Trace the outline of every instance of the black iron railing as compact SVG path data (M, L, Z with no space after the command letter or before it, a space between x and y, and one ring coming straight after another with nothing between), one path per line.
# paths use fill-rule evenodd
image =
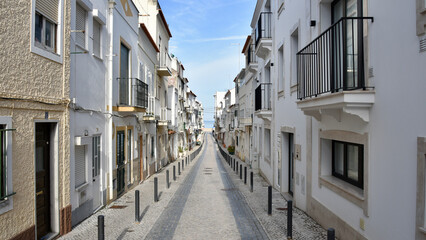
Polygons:
M257 63L257 58L255 52L255 48L254 44L250 44L248 49L247 58L247 65L254 63Z
M118 78L119 82L119 105L134 106L144 108L148 108L148 85L140 80L136 78Z
M264 38L271 38L272 36L272 31L271 20L272 12L261 12L259 17L255 31L255 41L256 47L261 39Z
M297 53L297 62L298 99L303 99L309 97L315 97L320 94L330 92L337 92L341 90L345 90L366 89L364 71L363 23L369 20L373 21L373 17L346 17L341 19L330 27L304 48Z
M262 110L271 110L271 88L272 84L270 83L261 83L255 90L255 111Z

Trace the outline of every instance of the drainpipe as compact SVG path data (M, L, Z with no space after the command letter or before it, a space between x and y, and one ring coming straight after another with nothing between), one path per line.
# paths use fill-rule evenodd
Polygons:
M112 98L113 90L112 92L113 78L113 54L114 56L113 49L113 14L116 2L113 0L109 0L108 5L109 25L108 30L109 28L109 44L108 67L108 80L107 85L108 83L107 92L107 107L108 115L107 126L108 124L107 131L107 137L106 137L108 148L107 146L108 156L108 174L109 176L107 185L109 193L109 198L112 199L113 197L113 156L112 152L113 142L112 135L113 137L113 131L112 102Z

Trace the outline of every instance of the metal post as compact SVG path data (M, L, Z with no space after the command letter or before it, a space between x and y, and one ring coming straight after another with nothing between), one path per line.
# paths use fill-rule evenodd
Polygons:
M139 216L140 208L140 201L139 196L140 198L139 190L136 190L135 193L135 222L139 222L139 217L140 215Z
M238 170L239 165L237 160L236 162L236 173L238 177L239 168Z
M272 186L268 186L268 215L272 215Z
M181 174L180 169L180 162L178 162L178 175L180 175Z
M247 166L245 166L244 169L244 184L247 184Z
M287 207L288 211L287 216L288 220L287 218L287 237L288 239L292 239L292 200L289 200L287 203Z
M240 169L239 167L240 171L240 180L242 180L242 164L240 164Z
M104 222L104 217L103 215L99 215L98 218L98 240L103 240L105 239Z
M182 172L184 169L184 160L182 160Z
M174 164L173 169L173 180L176 181L176 167Z
M169 170L166 170L166 183L168 189L170 184L169 181Z
M233 164L233 170L235 171L236 170L235 166L236 164L235 163L235 159L232 158Z
M154 202L158 202L158 181L157 177L154 177Z
M335 240L335 230L333 228L329 228L327 231L327 240Z
M253 191L253 172L250 172L250 189L252 193Z

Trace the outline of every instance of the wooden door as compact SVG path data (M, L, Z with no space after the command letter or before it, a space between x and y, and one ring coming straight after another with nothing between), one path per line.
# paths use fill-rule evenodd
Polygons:
M50 131L50 123L37 123L36 126L36 192L36 217L37 235L37 239L39 239L51 232L50 213Z
M125 184L125 131L117 131L117 135L116 133L117 139L116 155L117 157L117 196L120 196L123 192L124 194Z

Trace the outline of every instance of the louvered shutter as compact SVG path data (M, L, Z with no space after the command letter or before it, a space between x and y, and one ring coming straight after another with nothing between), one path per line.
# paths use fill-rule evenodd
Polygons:
M58 5L59 0L36 0L36 11L48 18L55 23L58 23L58 9L59 3Z
M76 43L85 48L86 47L85 42L85 32L79 32L81 31L85 31L86 29L86 17L87 13L85 9L78 4L76 6L76 29L74 29L79 31L77 32L76 33Z
M85 146L75 146L75 187L78 187L85 183L86 183L86 169L85 150Z
M101 56L100 46L101 48L101 29L102 25L98 22L95 20L93 20L93 52L96 56L101 57L100 54Z

